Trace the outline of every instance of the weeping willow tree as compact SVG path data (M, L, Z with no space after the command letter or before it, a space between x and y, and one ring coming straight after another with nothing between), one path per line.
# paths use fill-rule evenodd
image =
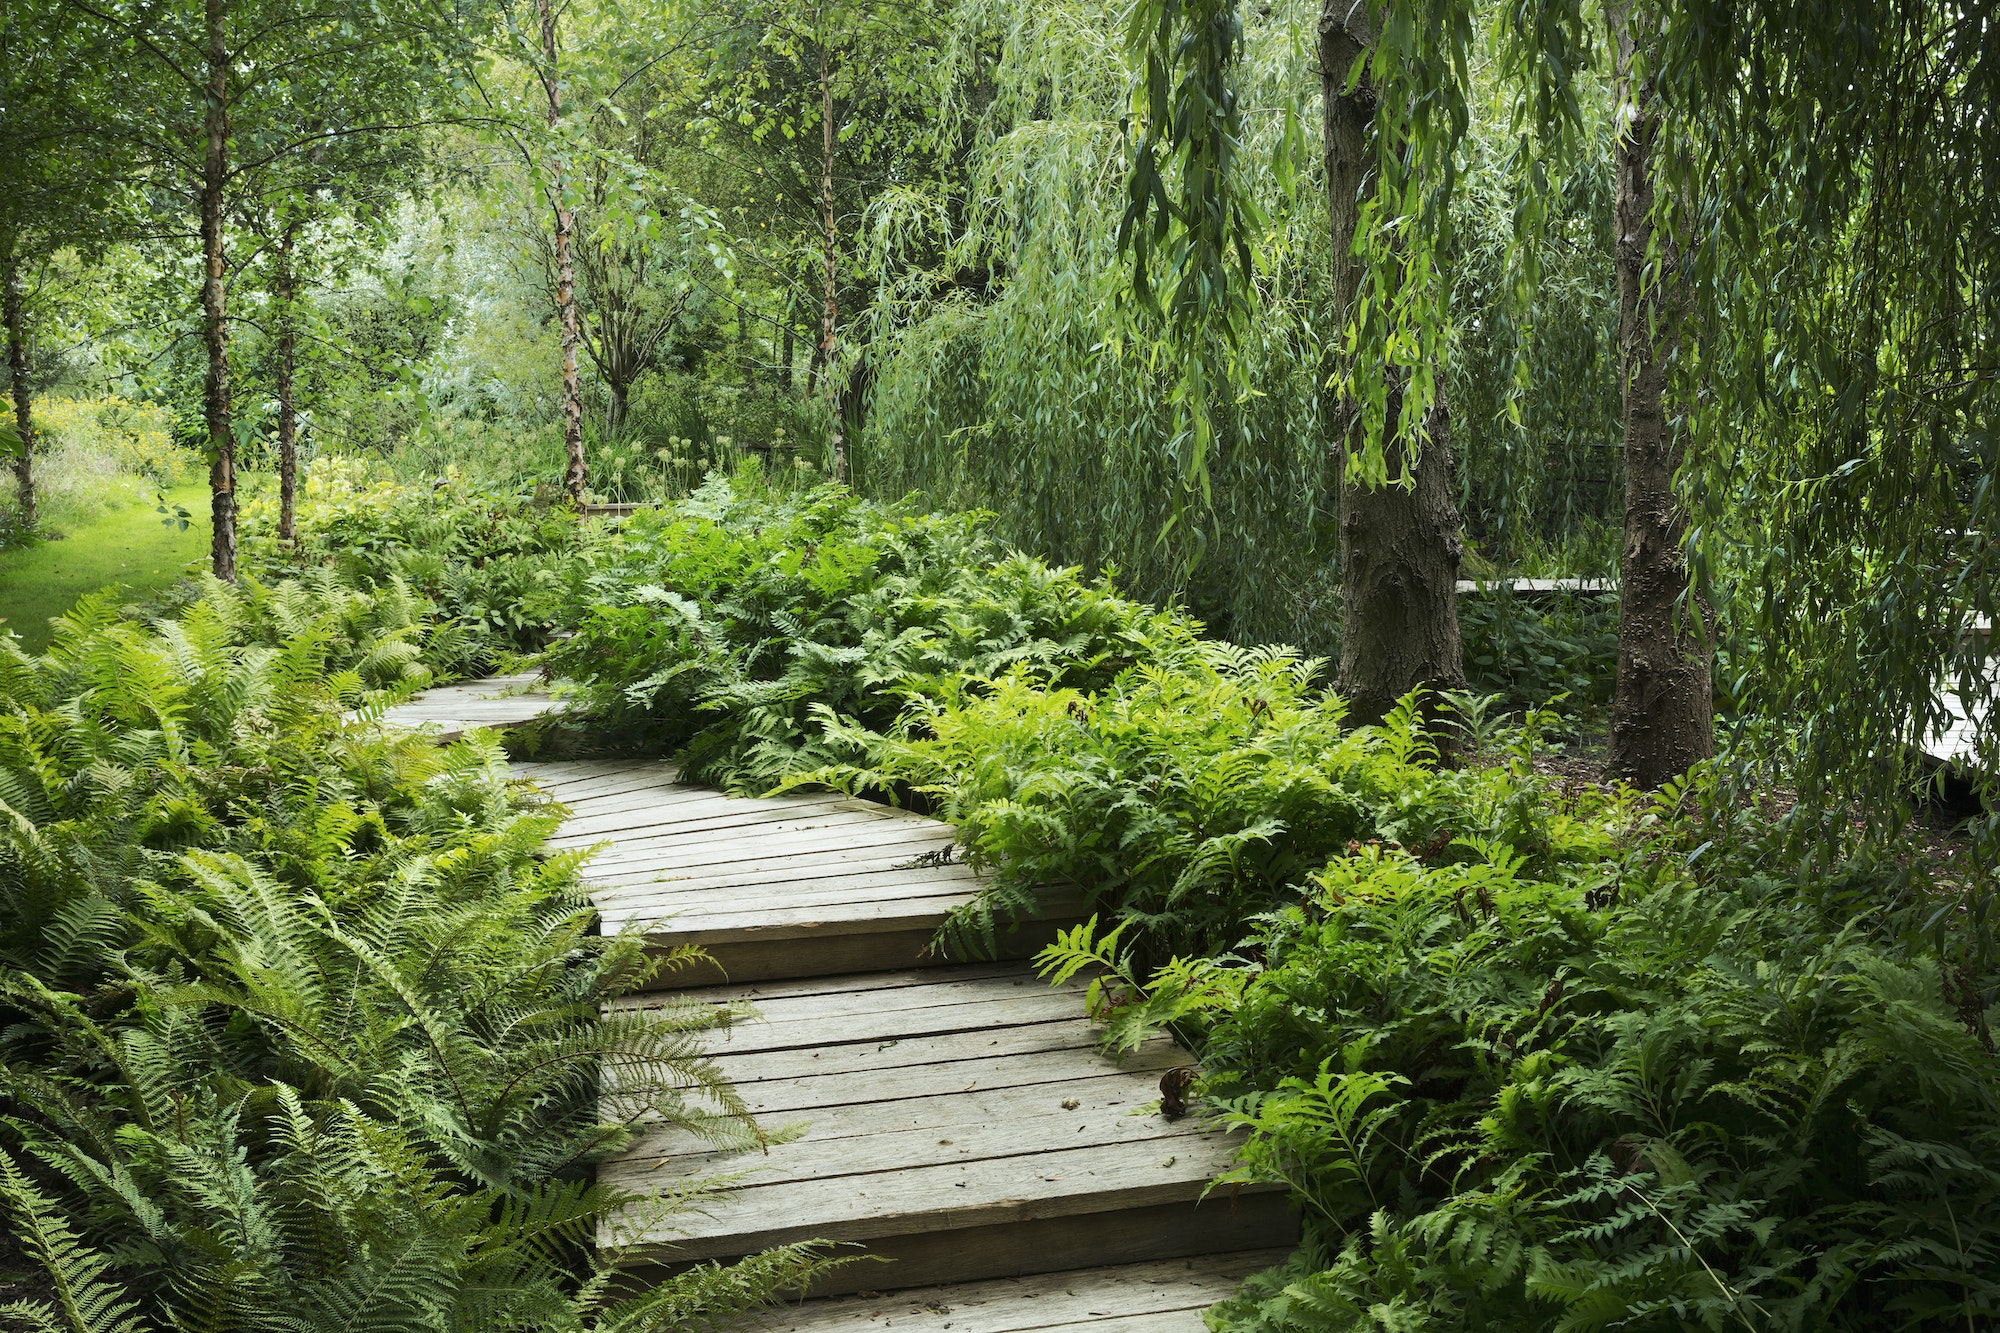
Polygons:
M967 180L959 199L894 198L878 211L874 236L884 254L912 251L919 227L946 233L950 268L978 278L948 285L893 263L877 266L902 278L876 305L883 358L871 403L866 482L880 493L915 489L940 502L993 508L1016 543L1089 568L1119 568L1130 585L1155 598L1185 592L1206 615L1240 634L1325 643L1332 534L1323 522L1333 481L1326 448L1324 253L1306 196L1273 221L1257 275L1259 310L1238 351L1261 394L1230 405L1215 423L1222 447L1210 449L1178 415L1171 393L1176 373L1157 342L1134 336L1122 301L1131 281L1117 254L1128 151L1120 127L1131 70L1116 15L1108 4L1018 5L1001 0L965 12L964 23L997 58L983 69L986 104L970 126ZM1315 79L1304 6L1288 0L1258 25L1249 45L1248 131L1268 148ZM1258 187L1280 197L1285 185L1265 170ZM1207 465L1199 496L1182 483Z
M1242 12L1241 46L1231 70L1240 139L1232 165L1252 234L1245 309L1220 348L1213 330L1175 339L1138 317L1118 233L1130 202L1132 50L1121 27L1126 9L1096 0L1029 6L1010 0L972 0L958 12L952 88L964 146L962 175L889 192L870 214L877 365L863 450L862 484L880 495L918 492L933 503L994 509L1012 541L1060 560L1119 572L1125 585L1150 598L1182 599L1219 630L1245 640L1283 640L1329 656L1341 647L1339 384L1345 358L1335 299L1324 162L1313 144L1320 120L1319 5L1288 0ZM1514 169L1506 95L1483 58L1470 73L1479 105L1439 297L1447 311L1434 345L1456 415L1457 503L1490 557L1504 562L1547 549L1601 523L1616 501L1615 281L1609 269L1609 196L1584 158L1551 186L1548 220L1523 246L1507 187ZM1189 410L1188 369L1227 365L1202 414Z
M1753 715L1775 721L1751 752L1780 764L1830 831L1896 829L1917 786L1916 748L1956 714L1977 720L1976 774L2000 772L1989 637L2000 548L1994 539L2000 356L2000 144L1992 119L2000 98L2000 23L1988 7L1939 4L1771 2L1668 9L1658 45L1662 99L1668 110L1662 188L1687 201L1685 231L1697 317L1679 377L1704 520L1690 536L1697 581L1730 607L1747 648L1731 681Z

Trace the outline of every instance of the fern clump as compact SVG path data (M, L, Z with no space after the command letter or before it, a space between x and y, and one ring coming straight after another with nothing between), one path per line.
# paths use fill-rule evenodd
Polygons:
M275 535L276 513L267 496L250 503L244 515L242 565L260 581L342 601L407 628L400 642L415 650L408 659L440 677L476 676L496 667L510 655L541 649L555 631L575 624L582 581L615 536L601 524L580 522L575 510L533 496L483 490L454 475L429 486L412 486L373 476L351 460L325 459L317 463L298 517L296 541L284 542ZM253 621L284 633L289 619L275 608Z
M588 579L587 608L575 637L550 653L550 671L578 683L580 701L606 733L622 740L684 749L684 771L734 789L760 790L821 767L865 764L869 738L891 730L911 699L956 692L962 679L1022 668L1077 688L1096 688L1166 644L1191 641L1197 625L1126 599L1078 575L999 548L981 514L920 514L860 501L843 489L827 486L798 497L773 495L746 473L732 482L717 478L673 510L634 515Z
M1979 1328L2000 1315L2000 1076L1987 1015L1967 1006L1929 938L1913 935L1895 913L1841 911L1739 847L1688 844L1689 826L1668 800L1576 806L1547 791L1539 799L1609 834L1596 857L1551 859L1511 837L1456 837L1446 855L1364 845L1314 871L1290 901L1261 915L1233 949L1145 970L1117 931L1071 931L1042 961L1054 975L1098 974L1092 1002L1121 1046L1167 1024L1199 1046L1210 1112L1249 1133L1237 1168L1222 1180L1287 1183L1309 1220L1302 1253L1210 1315L1216 1329Z
M690 1003L623 1018L602 1009L659 967L635 936L601 937L574 873L580 857L541 851L562 813L512 781L490 739L444 747L383 733L365 719L423 672L410 653L423 633L398 612L385 634L375 613L395 587L344 597L317 572L302 582L210 590L178 619L146 627L86 601L38 658L0 640L0 1217L48 1273L54 1298L0 1310L0 1322L81 1332L159 1328L646 1329L697 1325L808 1279L826 1261L807 1249L773 1252L736 1269L695 1269L638 1298L617 1290L599 1229L627 1200L596 1185L592 1166L657 1120L683 1125L725 1148L758 1146L761 1132L700 1051L703 1034L739 1015Z

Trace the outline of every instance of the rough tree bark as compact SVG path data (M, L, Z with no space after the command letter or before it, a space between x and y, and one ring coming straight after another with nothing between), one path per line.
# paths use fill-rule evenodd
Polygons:
M832 480L843 483L847 477L842 379L834 369L838 315L837 289L838 239L834 187L835 124L829 56L823 43L819 47L819 78L822 118L821 218L823 251L823 297L819 356L829 397Z
M295 283L292 261L299 225L296 221L286 223L274 249L276 310L275 367L275 391L277 400L280 489L279 537L287 542L295 539L296 501L298 469L297 422L294 387L296 354Z
M1714 753L1708 609L1695 600L1681 602L1690 585L1682 545L1687 522L1673 489L1684 446L1664 411L1665 380L1680 321L1676 257L1654 246L1652 155L1658 124L1655 81L1644 45L1660 23L1649 4L1612 0L1605 9L1613 49L1618 132L1616 144L1615 257L1619 280L1625 476L1625 537L1621 561L1619 650L1608 759L1609 772L1645 788L1656 787Z
M0 273L0 308L4 309L11 394L19 451L13 462L17 483L17 502L23 526L32 530L38 522L38 506L33 465L34 430L23 295L17 255L11 244L0 258L5 271Z
M1343 616L1337 684L1356 722L1376 722L1413 688L1458 689L1465 685L1455 591L1462 548L1459 517L1453 499L1447 412L1441 400L1426 423L1431 437L1410 466L1415 485L1372 488L1343 478L1340 495L1339 535ZM1357 298L1363 273L1351 253L1363 192L1373 188L1369 137L1375 109L1375 89L1365 74L1351 93L1346 88L1347 76L1376 35L1371 6L1351 0L1325 0L1319 23L1325 142L1337 311L1344 317ZM1359 419L1351 406L1343 406L1343 449L1358 438ZM1401 403L1393 396L1387 407L1392 423Z
M566 461L563 489L580 504L589 478L582 437L582 401L577 353L580 334L575 291L575 267L572 253L575 213L564 197L568 186L566 164L559 153L551 165L551 191L555 213L554 248L562 362L561 410ZM561 90L557 72L556 22L551 0L536 0L544 65L542 79L547 101L547 122L552 132L559 128L561 113Z
M211 564L215 577L233 582L236 577L235 445L231 426L226 317L227 279L224 249L224 209L228 162L226 0L205 0L206 139L199 209L205 267L203 289L203 334L207 365L204 386L204 414L209 443L212 527Z

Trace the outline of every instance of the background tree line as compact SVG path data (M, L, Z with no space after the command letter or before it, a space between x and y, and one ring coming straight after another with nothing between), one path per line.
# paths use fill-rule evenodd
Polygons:
M1984 513L1992 470L1991 23L1947 7L1385 4L1072 3L693 0L260 9L248 0L131 8L96 0L13 0L5 12L7 183L1 215L18 508L33 516L36 388L91 380L169 405L209 463L216 573L230 574L237 467L271 468L288 498L314 449L351 448L607 499L673 491L746 451L885 495L994 509L1009 539L1188 604L1219 631L1328 653L1363 717L1414 687L1463 681L1457 578L1503 571L1621 576L1613 768L1653 784L1711 752L1715 713L1831 802L1902 810L1909 741L1937 725L1941 682L1974 706L1988 691L1970 622L1991 612Z

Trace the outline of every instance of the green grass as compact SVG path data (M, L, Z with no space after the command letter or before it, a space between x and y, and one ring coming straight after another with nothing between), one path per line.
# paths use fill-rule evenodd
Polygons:
M166 491L169 501L185 507L195 518L186 531L163 525L150 492L142 496L136 488L100 513L65 527L63 538L0 554L0 633L15 631L29 651L45 650L51 636L50 620L68 611L80 597L111 585L123 585L135 599L168 587L207 551L209 541L208 496L205 487L191 486Z

